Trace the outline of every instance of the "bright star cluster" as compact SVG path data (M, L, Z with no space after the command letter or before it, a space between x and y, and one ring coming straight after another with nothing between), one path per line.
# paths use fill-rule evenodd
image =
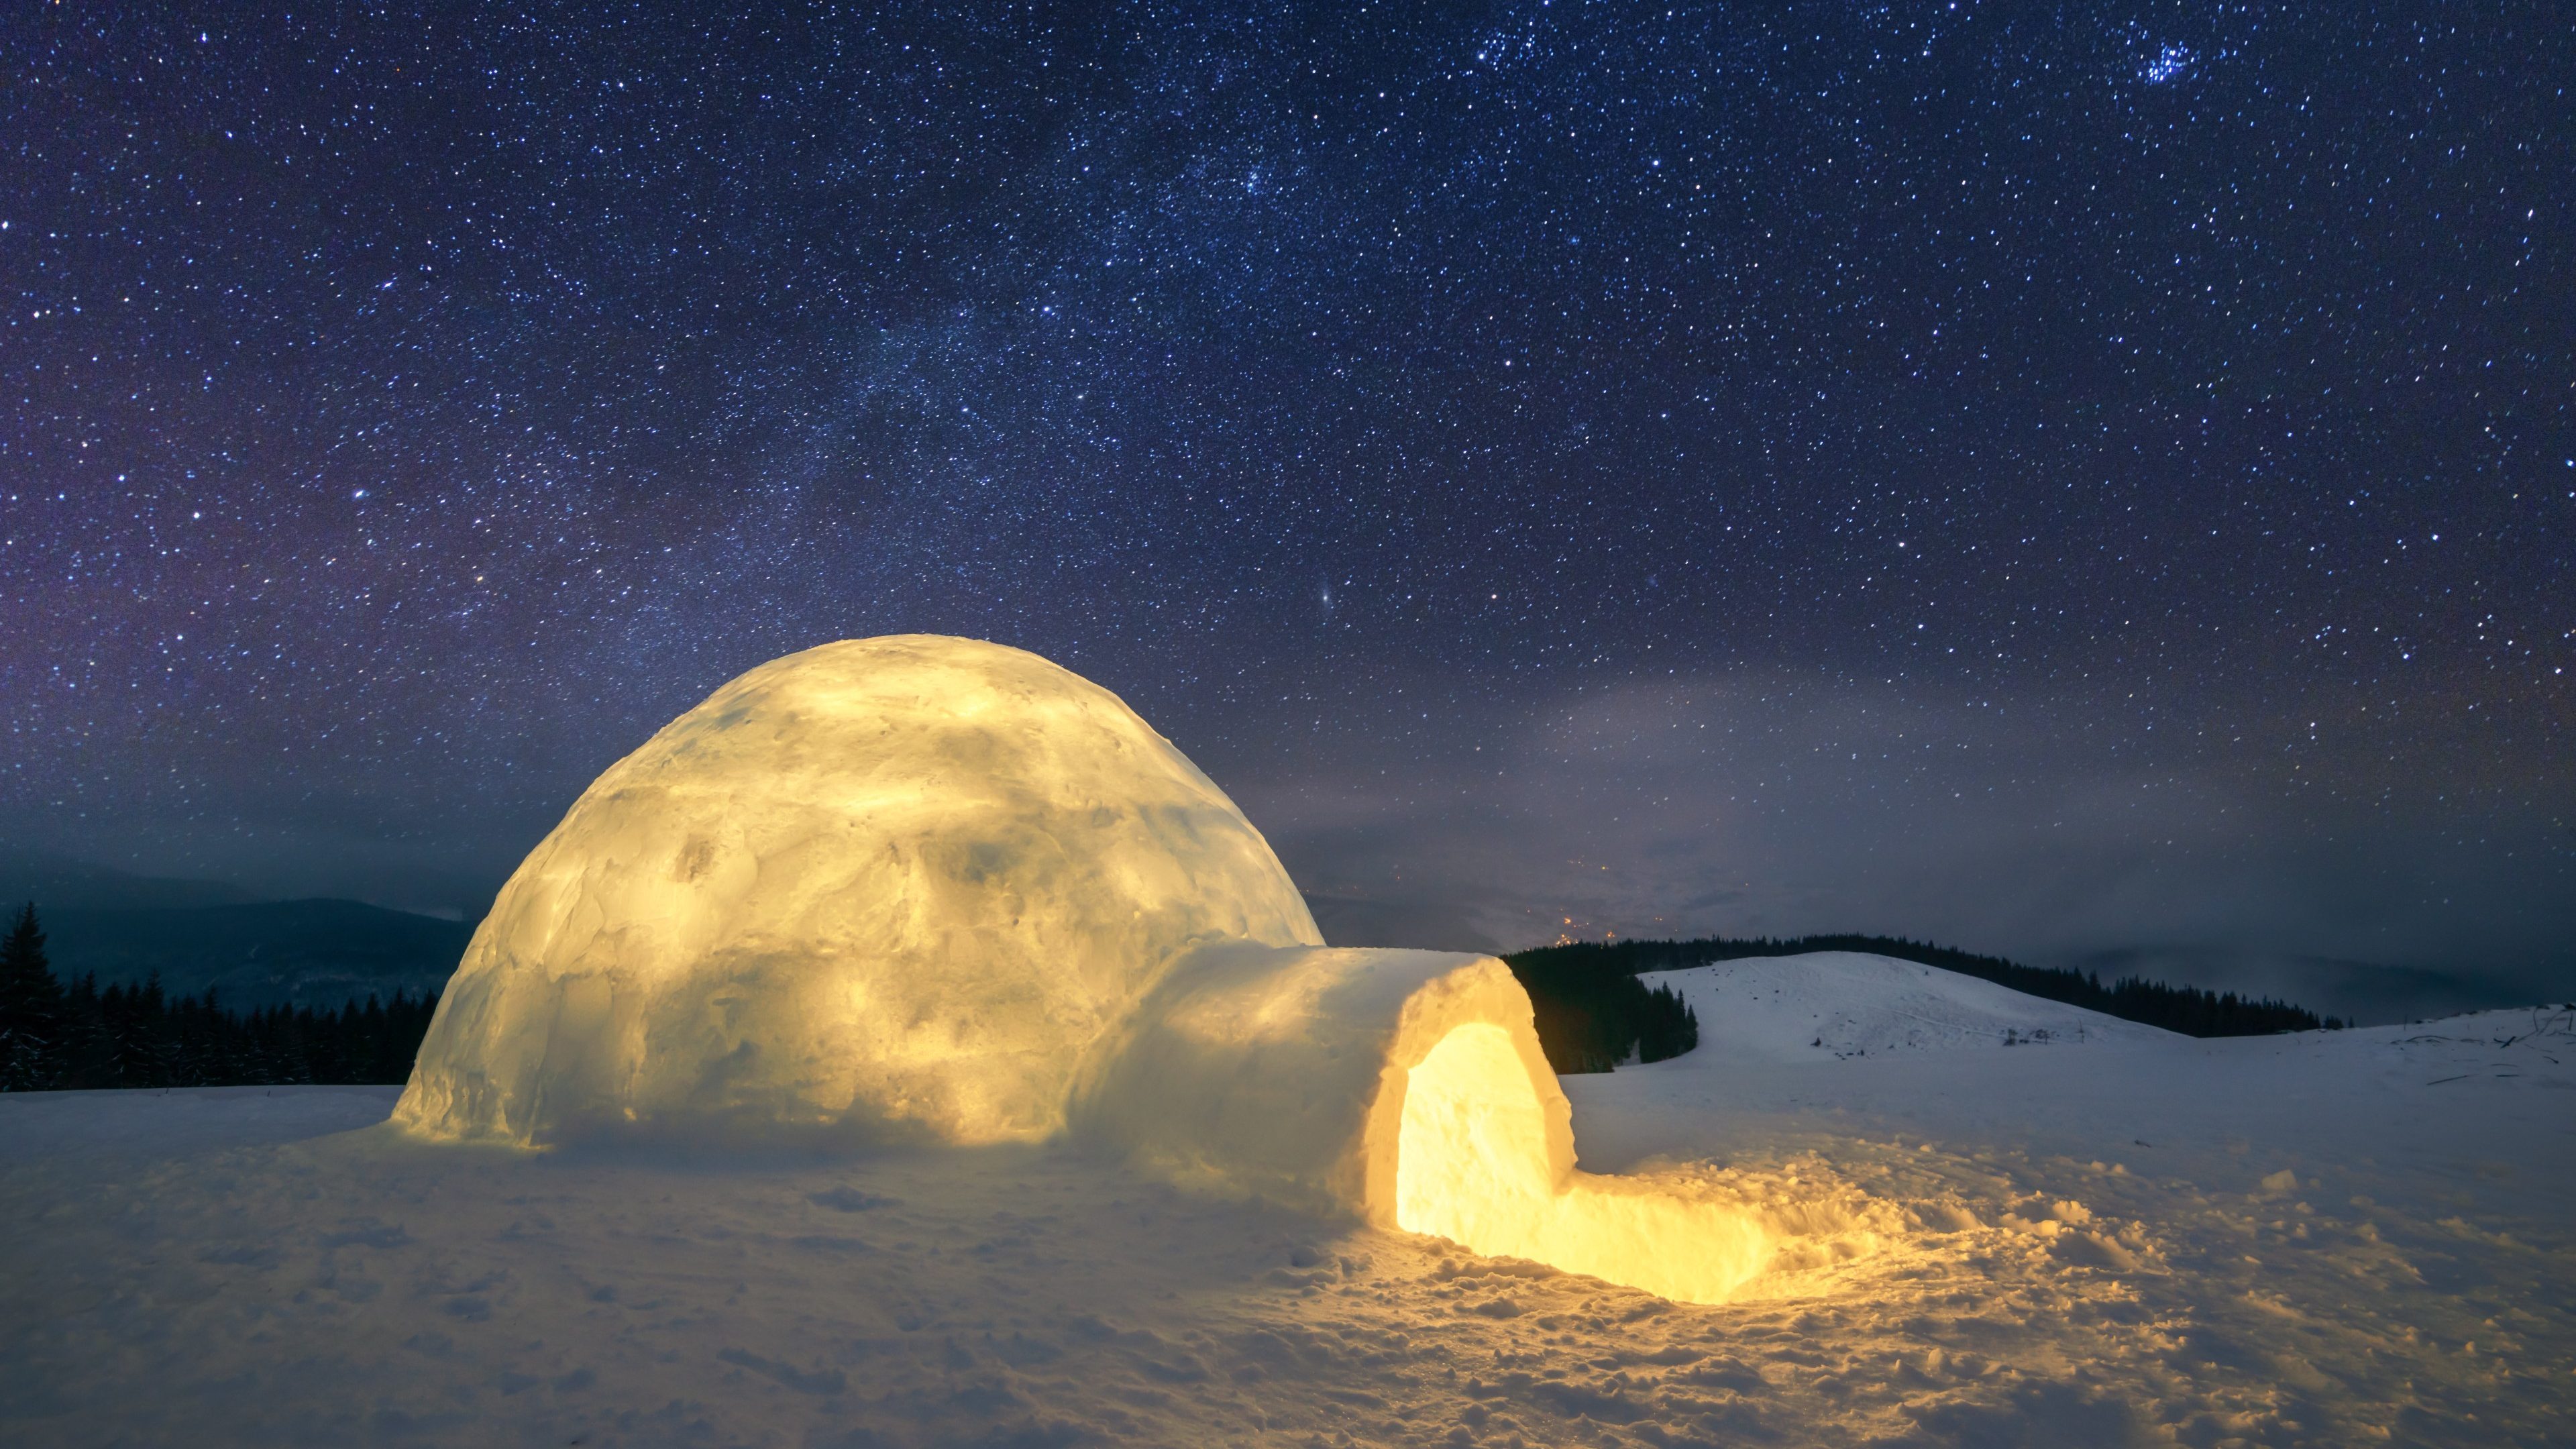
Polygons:
M1311 890L1454 940L1584 929L1936 929L1992 949L2063 950L2166 933L2235 942L2290 921L2317 950L2425 961L2469 938L2528 962L2563 961L2576 898L2575 249L2576 27L2553 5L1822 3L1668 8L1528 0L1486 5L852 5L48 6L11 26L0 198L0 678L8 697L7 813L31 841L112 861L470 910L596 771L743 667L831 638L928 629L1023 644L1115 688L1247 802Z

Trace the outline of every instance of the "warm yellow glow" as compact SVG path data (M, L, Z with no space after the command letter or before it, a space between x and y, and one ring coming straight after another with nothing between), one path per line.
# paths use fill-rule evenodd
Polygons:
M1450 1031L1410 1072L1399 1132L1396 1189L1398 1226L1445 1238L1480 1253L1530 1259L1687 1302L1725 1302L1761 1274L1772 1253L1768 1233L1749 1212L1729 1204L1688 1200L1614 1177L1550 1170L1544 1111L1511 1036L1499 1026L1475 1022Z
M1062 1130L1068 1092L1178 958L1215 939L1319 947L1310 912L1264 840L1216 785L1114 695L1030 653L972 640L900 636L830 644L766 664L729 683L601 776L511 877L444 994L396 1119L422 1136L548 1146L605 1126L721 1135L781 1128L966 1143L1042 1140Z

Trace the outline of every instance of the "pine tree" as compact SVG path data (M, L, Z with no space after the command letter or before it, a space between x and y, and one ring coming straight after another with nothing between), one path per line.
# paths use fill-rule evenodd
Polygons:
M123 991L113 985L102 992L93 973L86 973L63 988L54 1087L71 1090L108 1089L126 1085L120 1074L110 1019L124 1011Z
M0 1090L41 1090L55 1086L61 1073L66 1007L61 986L52 973L34 904L25 905L0 947Z
M407 991L329 1009L288 1005L229 1010L210 987L201 997L169 996L156 975L138 985L100 984L89 974L67 984L53 975L30 907L0 942L0 1090L137 1088L406 1082L439 1000L435 993L413 998Z

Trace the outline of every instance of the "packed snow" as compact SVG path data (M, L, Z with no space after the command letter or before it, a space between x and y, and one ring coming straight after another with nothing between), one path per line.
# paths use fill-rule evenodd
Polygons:
M379 1127L394 1094L340 1088L0 1097L0 1211L20 1227L0 1241L0 1422L12 1443L757 1444L2561 1444L2576 1407L2576 1247L2567 1206L2576 1183L2576 1027L2567 1011L2494 1012L2411 1026L2209 1042L2131 1029L2060 1035L2055 1006L1996 999L1986 984L1898 963L1788 958L1685 974L1704 1045L1677 1060L1564 1081L1585 1166L1689 1183L1837 1246L1727 1305L1695 1306L1402 1232L1164 1184L1117 1159L1065 1145L825 1154L595 1145L536 1155L424 1143ZM1942 1047L1882 1051L1865 1029L1927 1015L1963 1028L2002 1019L2018 1044L1961 1028ZM1867 1055L1812 1047L1825 1000L1848 1014ZM1712 1005L1777 991L1769 1027L1727 1027Z
M1452 953L1376 949L1272 948L1238 944L1194 952L1139 1010L1077 1097L1072 1120L1078 1139L1123 1155L1131 1165L1200 1190L1390 1224L1397 1219L1399 1155L1413 1079L1439 1044L1465 1026L1494 1032L1510 1060L1493 1089L1537 1122L1530 1138L1511 1153L1532 1175L1553 1184L1574 1168L1569 1106L1535 1036L1527 996L1502 961Z
M1187 950L1215 941L1321 946L1304 901L1264 840L1220 789L1113 694L1035 655L979 640L913 635L833 643L770 662L730 682L599 777L505 885L443 998L398 1118L422 1136L534 1146L627 1127L729 1138L791 1130L965 1143L1042 1139L1062 1130L1067 1096L1099 1044Z

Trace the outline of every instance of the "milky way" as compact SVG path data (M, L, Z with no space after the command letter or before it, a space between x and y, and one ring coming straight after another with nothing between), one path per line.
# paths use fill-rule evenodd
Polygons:
M1345 936L1515 943L1568 931L1883 929L2040 953L2173 944L2544 970L2576 935L2576 428L2574 24L2559 5L1554 4L1478 6L298 7L285 14L55 5L6 20L0 185L0 673L10 737L0 804L20 841L122 864L471 912L591 776L731 674L831 638L926 629L1028 646L1116 689L1242 800Z

